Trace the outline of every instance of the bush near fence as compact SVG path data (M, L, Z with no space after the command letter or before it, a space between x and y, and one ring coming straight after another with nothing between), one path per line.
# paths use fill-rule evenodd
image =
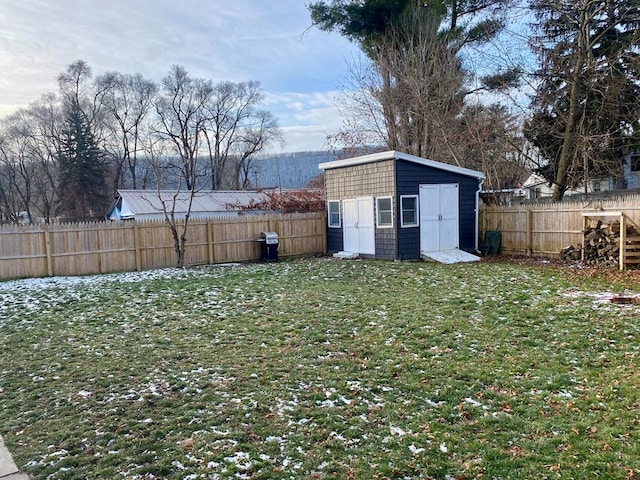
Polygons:
M633 222L640 225L640 195L632 194L604 200L592 200L570 201L554 203L529 204L506 206L481 206L479 220L480 242L484 237L485 232L494 230L502 232L501 253L508 255L521 255L557 257L563 248L570 245L577 247L582 245L584 215L594 214L606 219L601 215L611 212L611 218L616 219L616 213L623 213Z
M0 227L0 280L34 277L79 275L153 269L176 266L176 257L173 241L168 224L164 221L128 222L106 223L102 222ZM185 265L191 266L195 265L256 260L260 258L260 245L257 239L262 231L276 231L279 237L279 255L283 257L322 253L326 252L325 215L322 211L314 213L264 216L248 215L231 218L191 219L188 226Z

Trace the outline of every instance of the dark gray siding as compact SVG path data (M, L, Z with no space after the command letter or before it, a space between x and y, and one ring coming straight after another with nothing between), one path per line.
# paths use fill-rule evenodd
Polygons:
M476 243L476 192L478 188L478 179L402 160L397 160L396 167L396 184L398 199L396 208L397 218L401 216L399 199L401 195L419 195L419 184L452 184L457 183L459 187L459 231L460 249L468 251L474 251ZM401 228L398 222L398 259L415 259L420 258L420 228Z
M327 253L334 253L343 251L343 228L327 228Z

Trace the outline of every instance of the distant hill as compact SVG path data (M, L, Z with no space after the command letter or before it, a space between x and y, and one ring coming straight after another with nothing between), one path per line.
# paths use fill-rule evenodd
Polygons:
M302 188L311 180L323 172L317 167L321 163L332 161L336 159L336 153L332 151L309 151L304 152L285 153L268 155L254 159L251 164L249 174L249 180L254 188Z

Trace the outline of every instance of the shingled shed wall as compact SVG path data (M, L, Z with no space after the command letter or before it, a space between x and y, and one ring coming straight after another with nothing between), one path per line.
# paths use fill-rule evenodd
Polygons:
M325 174L325 180L327 196L328 199L336 199L351 198L367 196L395 196L395 160L388 160L379 162L352 166L347 168L343 168L327 170Z
M388 160L378 162L353 166L346 168L333 169L325 171L325 180L327 199L332 200L361 197L384 197L388 196L393 198L394 208L396 208L395 171L395 160ZM375 243L376 257L383 259L395 259L397 254L397 230L393 228L376 229ZM343 250L343 228L329 228L327 235L327 245L328 251L334 252Z

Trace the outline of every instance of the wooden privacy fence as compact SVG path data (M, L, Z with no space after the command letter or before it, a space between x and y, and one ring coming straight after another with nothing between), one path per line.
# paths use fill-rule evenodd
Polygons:
M173 241L168 224L163 221L134 222L57 224L25 226L5 226L0 228L0 280L34 277L78 275L152 269L177 265ZM233 218L191 219L188 226L185 265L195 265L256 260L260 258L260 245L257 240L261 232L274 231L278 233L280 257L324 253L326 249L325 213L317 213L263 216L246 215Z
M578 247L582 245L583 237L583 220L591 214L600 218L606 217L607 212L611 212L611 217L619 217L621 213L636 224L640 224L640 195L634 194L611 199L553 203L531 204L512 206L483 206L480 211L479 222L480 242L483 238L486 231L500 231L502 237L500 253L510 255L557 256L564 247L571 245Z

